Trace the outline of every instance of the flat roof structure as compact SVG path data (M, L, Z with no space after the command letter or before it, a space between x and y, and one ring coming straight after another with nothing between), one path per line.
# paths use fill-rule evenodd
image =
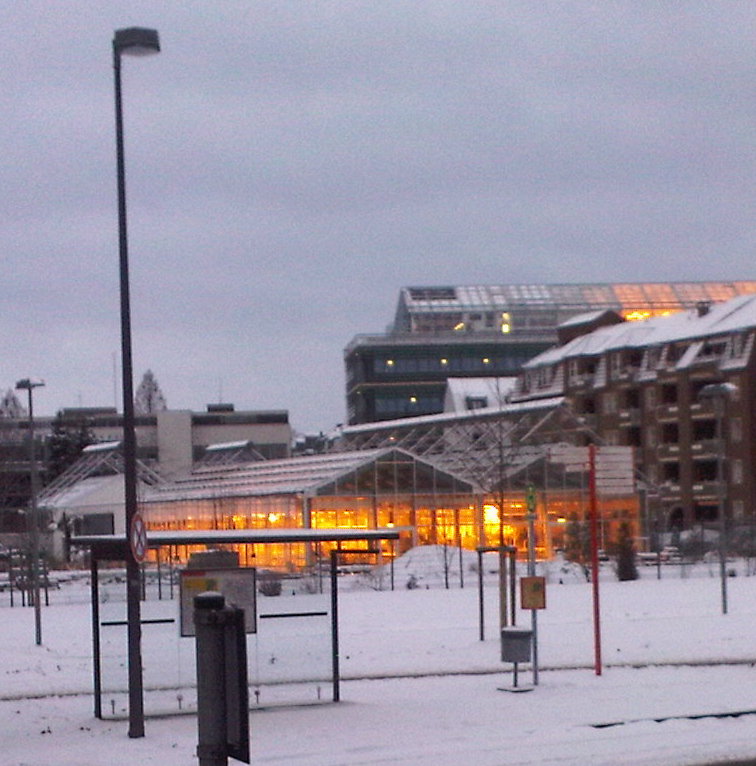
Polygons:
M148 548L158 548L163 546L176 545L188 546L195 545L305 543L394 540L400 538L401 528L367 529L313 529L291 528L289 529L256 529L192 530L158 531L148 530L147 537ZM71 545L90 548L96 560L119 560L118 556L126 556L128 540L122 536L112 535L83 535L71 537Z

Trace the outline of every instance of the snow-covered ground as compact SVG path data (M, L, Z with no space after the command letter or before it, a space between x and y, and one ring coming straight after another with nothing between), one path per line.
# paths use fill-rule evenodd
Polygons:
M594 673L591 587L572 568L553 564L542 572L548 576L547 608L538 614L539 685L528 693L511 693L512 667L499 661L497 576L487 570L485 592L486 641L479 640L476 556L463 559L464 588L459 588L459 560L449 560L449 589L444 588L443 550L429 547L397 561L394 573L395 591L389 590L389 572L378 578L346 577L340 583L342 703L331 705L329 617L259 619L259 633L248 640L251 699L252 763L304 766L357 766L365 764L434 764L438 766L513 764L704 764L737 759L756 764L756 577L747 576L745 562L733 563L738 576L728 578L729 614L722 615L717 565L663 566L661 581L654 566L642 568L640 581L618 583L607 566L601 584L603 674ZM177 637L176 623L152 623L144 626L145 706L149 716L144 739L129 739L125 720L125 629L103 626L103 709L109 720L93 719L89 590L84 576L63 582L42 612L43 646L34 645L34 610L9 605L8 593L0 594L3 648L0 658L0 764L9 766L182 765L196 763L196 721L193 710L194 641ZM258 614L328 611L329 595L292 580L278 598L259 598ZM123 582L104 583L100 619L117 622L125 613ZM176 600L157 600L154 586L142 608L145 619L169 619L177 613ZM521 667L520 684L531 684L531 669ZM519 612L518 625L530 626L530 613ZM412 576L419 587L405 587Z

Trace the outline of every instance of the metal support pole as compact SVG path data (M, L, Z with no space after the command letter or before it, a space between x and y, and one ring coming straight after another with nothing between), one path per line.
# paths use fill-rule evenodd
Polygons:
M199 766L227 766L226 707L225 682L225 636L222 618L225 600L221 593L207 592L197 595L194 600L196 636L197 693L198 747Z
M527 570L530 577L535 576L536 549L535 530L535 507L529 510L527 517L528 531L528 561ZM531 609L531 616L532 644L532 659L533 685L537 686L539 682L538 655L537 610Z
M507 558L505 546L498 547L499 571L499 631L508 626L507 603Z
M99 598L98 561L93 552L91 552L90 571L92 636L93 644L93 674L94 696L94 714L97 719L102 719L102 707L101 700L102 692L101 669L100 624Z
M29 513L27 517L27 527L30 545L29 554L29 567L27 583L29 596L28 601L34 607L35 619L35 642L38 646L42 644L41 621L40 575L39 567L40 551L40 540L39 517L37 505L38 483L38 476L35 449L34 430L33 389L44 385L43 381L27 378L16 382L16 390L26 389L28 396L28 454L30 466L30 500Z
M596 676L602 674L601 638L600 615L599 578L598 541L598 516L596 478L596 448L592 443L589 447L589 488L590 510L591 560L591 570L593 598L594 646L594 667Z
M338 589L337 568L339 551L333 548L330 552L330 576L331 598L332 654L332 671L333 701L336 702L340 701L340 678L339 655L338 607Z
M120 51L114 39L113 54L115 98L118 210L120 298L122 369L123 421L124 504L125 508L125 532L128 537L132 520L137 511L136 462L136 445L134 411L128 257L123 128L121 89L121 58ZM144 737L143 685L141 651L140 580L139 566L129 547L126 551L127 607L127 638L129 705L129 737L135 738Z
M517 580L516 573L516 560L517 550L514 546L509 549L509 562L510 570L509 574L510 590L510 600L512 620L512 626L516 626L516 584Z
M717 440L717 486L719 533L719 551L721 594L721 607L723 616L728 613L728 602L726 565L728 544L727 543L727 525L725 513L726 495L724 480L724 396L714 396L714 401L716 416Z
M484 602L483 564L483 551L479 549L477 552L478 556L478 590L479 612L479 641L485 641L485 630L484 625L485 621Z

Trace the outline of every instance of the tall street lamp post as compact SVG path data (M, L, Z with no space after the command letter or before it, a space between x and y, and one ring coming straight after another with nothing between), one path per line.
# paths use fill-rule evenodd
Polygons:
M30 475L30 502L29 515L27 519L27 528L29 533L31 566L30 565L31 587L35 618L35 645L42 645L39 570L40 542L39 537L39 523L37 503L38 477L35 449L34 435L33 388L45 386L44 381L30 378L18 380L15 386L16 390L26 390L28 394L28 424Z
M702 387L698 395L700 401L713 401L716 421L716 443L717 461L716 472L718 511L720 573L722 614L727 614L728 608L726 559L728 550L727 534L728 530L726 518L726 489L724 473L725 452L724 431L725 402L737 391L737 387L731 383L724 382L708 384Z
M157 30L133 27L115 31L113 42L113 57L115 92L119 250L121 326L123 425L124 495L126 536L130 535L132 522L137 512L136 440L135 432L130 309L124 152L121 87L121 55L145 55L160 52L159 39ZM141 632L139 567L130 546L126 544L127 594L127 625L129 700L129 737L144 737L143 682L141 656Z

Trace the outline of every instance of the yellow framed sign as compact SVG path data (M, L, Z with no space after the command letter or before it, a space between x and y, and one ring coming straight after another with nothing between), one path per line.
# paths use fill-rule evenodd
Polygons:
M546 584L545 577L539 576L529 576L520 578L520 594L521 608L530 610L546 608Z

